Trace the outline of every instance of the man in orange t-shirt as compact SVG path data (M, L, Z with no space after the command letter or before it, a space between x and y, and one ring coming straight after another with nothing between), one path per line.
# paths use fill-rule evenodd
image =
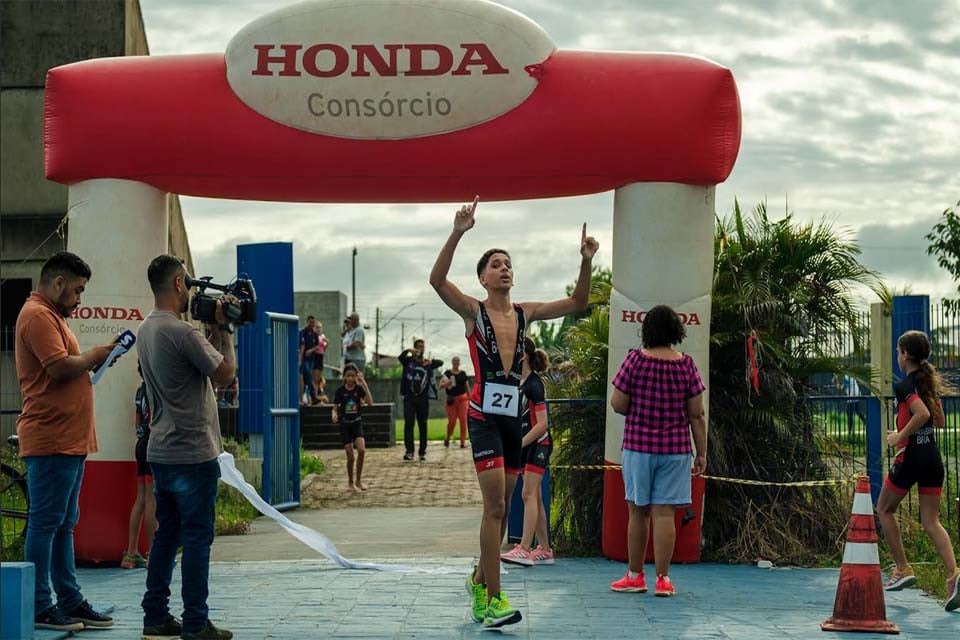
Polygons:
M114 345L96 346L81 354L76 338L65 320L80 305L80 298L91 275L90 267L74 253L59 252L46 261L42 268L39 285L24 304L16 321L15 359L24 404L17 423L21 454L27 467L30 504L24 559L35 564L35 627L66 631L78 631L86 627L110 627L114 620L95 611L83 597L77 582L74 562L73 529L79 517L78 499L86 455L97 451L90 370L104 363ZM50 581L57 595L57 605L52 602Z

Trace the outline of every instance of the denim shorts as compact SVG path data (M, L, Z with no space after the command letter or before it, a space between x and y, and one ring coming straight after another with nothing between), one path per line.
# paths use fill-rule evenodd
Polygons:
M692 503L691 482L692 454L651 454L625 449L622 452L622 473L625 486L625 499L639 506L660 505L686 506Z

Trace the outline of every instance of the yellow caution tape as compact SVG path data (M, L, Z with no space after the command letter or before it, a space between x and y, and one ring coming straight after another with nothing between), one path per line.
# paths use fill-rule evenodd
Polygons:
M841 479L800 481L792 482L774 482L722 477L703 475L703 478L714 481L755 486L805 487L831 486L856 483L857 479L853 477ZM621 465L550 465L550 469L579 470L622 470Z

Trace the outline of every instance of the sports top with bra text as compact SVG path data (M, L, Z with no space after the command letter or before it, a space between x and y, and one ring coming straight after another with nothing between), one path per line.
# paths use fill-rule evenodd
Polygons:
M521 454L520 385L526 320L522 307L518 304L513 304L516 317L516 345L509 370L505 369L495 331L486 307L480 301L478 308L474 329L467 339L475 374L475 383L471 392L468 416L468 426L475 464L478 472L501 467L516 474L522 466Z

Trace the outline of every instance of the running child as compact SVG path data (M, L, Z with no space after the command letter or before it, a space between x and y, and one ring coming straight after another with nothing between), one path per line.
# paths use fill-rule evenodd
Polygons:
M523 341L524 356L520 389L523 402L522 417L524 479L522 491L524 515L521 541L510 551L501 555L501 559L506 562L526 566L555 564L554 555L548 541L548 527L541 486L553 447L548 426L544 385L540 374L546 371L549 361L546 351L537 348L533 340L526 336ZM534 533L538 543L537 548L532 548Z
M584 223L580 241L581 261L579 275L572 296L550 302L513 303L509 296L514 281L510 255L504 249L488 249L477 262L477 277L486 294L484 302L467 295L446 278L461 237L475 225L476 197L472 204L462 206L455 215L453 229L436 260L430 276L430 283L445 304L463 319L476 380L471 393L468 414L468 430L483 501L483 513L480 530L480 557L478 567L467 579L467 588L472 597L472 618L491 628L519 622L522 618L520 612L512 607L500 583L500 545L506 525L509 500L522 464L522 439L519 412L523 340L528 322L559 317L584 310L588 304L593 257L599 246L595 238L587 236Z
M916 577L906 558L899 526L895 514L898 506L914 484L918 486L918 499L921 522L943 563L947 579L945 609L949 612L960 608L960 574L949 535L939 521L939 509L945 474L941 456L934 435L934 427L944 427L945 419L940 397L946 386L933 365L928 362L931 349L928 337L920 331L908 331L898 339L897 363L906 376L894 385L897 407L896 430L888 433L887 444L897 450L896 457L880 493L877 510L884 537L896 564L895 568L885 585L886 591L897 591L916 583Z
M343 370L344 384L335 391L332 421L340 426L341 440L345 450L347 459L348 491L366 491L368 487L362 480L362 475L365 452L365 441L362 428L361 409L362 405L372 405L373 399L364 377L353 363L347 363ZM356 475L354 475L354 462L356 458Z

